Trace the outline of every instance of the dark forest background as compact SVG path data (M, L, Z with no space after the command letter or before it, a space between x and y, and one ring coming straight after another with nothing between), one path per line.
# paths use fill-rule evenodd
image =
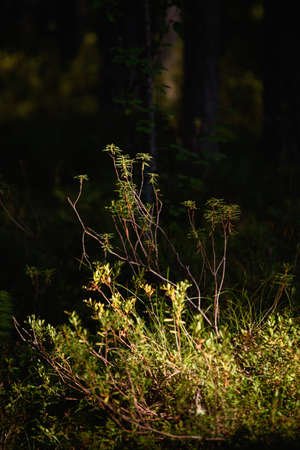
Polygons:
M63 322L65 309L81 308L82 289L88 273L79 264L81 253L80 227L66 197L76 198L78 185L74 179L77 174L88 174L89 179L79 208L88 225L102 233L113 229L104 206L114 197L114 176L110 161L101 149L113 142L132 156L139 152L148 152L153 156L151 170L158 173L165 206L164 215L171 237L180 243L187 231L187 223L181 202L188 199L197 201L200 206L210 197L220 197L241 206L242 216L238 235L232 244L226 282L232 286L239 285L251 291L285 262L291 263L294 275L298 270L300 204L299 195L300 126L299 121L299 72L297 60L298 29L294 7L257 0L202 0L130 0L42 0L2 0L0 8L0 122L1 155L0 226L1 260L0 288L2 301L11 299L14 314L21 319L33 312L54 323ZM101 258L100 251L91 241L88 248L92 257ZM145 193L146 200L152 202L150 191Z

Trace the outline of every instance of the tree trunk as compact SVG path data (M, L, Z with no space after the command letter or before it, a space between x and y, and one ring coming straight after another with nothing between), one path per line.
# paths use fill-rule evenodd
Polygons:
M300 156L300 97L299 93L300 75L298 60L298 45L300 37L298 18L295 7L283 7L279 4L265 2L264 23L265 34L264 75L264 143L263 150L269 162L277 164L283 161L297 161Z
M209 158L218 152L218 144L209 140L214 133L214 128L217 118L218 96L219 85L218 74L220 11L220 0L193 0L185 2L183 10L184 40L184 74L183 97L183 108L182 129L183 143L187 148L196 152L203 157Z
M157 173L157 157L156 136L155 115L154 92L153 56L152 43L153 39L152 32L152 25L150 4L150 0L145 0L145 14L146 48L148 64L148 70L146 84L146 107L148 111L149 132L148 139L148 153L150 154L151 158L150 166L146 169L146 180L144 192L144 198L147 203L152 204L154 200L153 193L153 189L152 185L149 181L150 173Z

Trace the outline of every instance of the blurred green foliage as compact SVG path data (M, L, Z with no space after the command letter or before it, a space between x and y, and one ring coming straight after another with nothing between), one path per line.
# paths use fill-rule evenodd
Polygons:
M15 119L29 119L38 114L56 115L77 114L95 114L99 107L97 97L94 93L99 80L100 64L99 52L97 44L97 35L91 32L84 36L76 58L69 63L67 68L62 68L56 55L44 52L36 56L29 56L24 52L13 52L6 50L0 51L0 84L5 87L0 94L0 120L5 121Z

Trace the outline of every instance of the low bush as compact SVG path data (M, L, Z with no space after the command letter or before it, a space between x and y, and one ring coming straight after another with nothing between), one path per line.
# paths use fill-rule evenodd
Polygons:
M289 265L285 265L283 272L273 276L275 292L272 305L255 307L254 299L248 299L248 306L232 291L224 288L228 242L240 213L237 205L226 205L223 200L212 199L206 203L204 226L197 228L195 215L196 205L191 201L185 202L191 229L190 234L201 264L193 268L183 262L161 223L162 202L154 174L145 173L149 156L141 154L133 161L114 146L107 146L116 170L118 197L109 207L117 234L115 243L109 234L100 235L86 226L77 209L86 175L79 175L80 190L77 199L69 201L82 226L83 261L91 270L91 277L84 288L88 294L84 302L91 313L82 319L75 311L68 313L69 322L59 327L54 327L34 316L28 318L27 327L15 324L21 338L31 346L38 363L34 381L11 383L7 389L3 384L3 398L11 397L2 412L4 449L20 441L25 432L20 426L12 438L13 417L20 413L26 423L26 436L32 445L54 448L179 448L196 448L259 442L271 444L278 438L296 442L299 420L299 401L297 387L299 372L299 323L290 310L276 312L280 301L285 294L290 298L292 282ZM87 252L87 237L97 240L105 254L102 261L91 262ZM143 190L147 174L153 190L154 204L143 203ZM141 163L141 183L137 186L133 180L136 161ZM170 266L162 264L161 251L170 256ZM29 413L30 408L38 404L41 412ZM182 274L181 282L175 281L174 274ZM32 432L28 435L28 424L31 420Z
M90 299L85 301L91 312L95 324L93 333L87 330L75 312L69 314L69 324L57 329L34 317L29 318L30 332L20 329L20 333L48 365L40 371L40 395L49 399L56 393L56 400L66 397L66 387L85 402L86 408L102 411L103 417L107 418L102 425L104 437L98 440L99 448L115 448L116 442L123 442L127 434L140 445L146 439L159 443L164 437L189 442L234 441L241 435L248 441L267 440L271 441L276 437L296 440L299 421L299 401L297 389L297 378L299 374L299 323L287 314L272 314L256 332L251 334L245 328L235 333L225 326L220 327L220 337L206 326L200 315L194 316L189 313L185 299L188 283L182 282L175 287L166 285L161 287L166 296L160 296L149 284L139 285L149 299L146 306L142 295L124 297L118 288L112 286L114 273L110 265L98 266L96 270L103 284L114 292L110 295L106 295L107 303ZM52 417L52 435L58 440L64 437L56 418ZM141 302L145 308L143 316L137 312L137 302ZM51 438L50 430L44 426L45 437ZM55 382L54 373L59 381ZM48 416L48 428L51 420Z

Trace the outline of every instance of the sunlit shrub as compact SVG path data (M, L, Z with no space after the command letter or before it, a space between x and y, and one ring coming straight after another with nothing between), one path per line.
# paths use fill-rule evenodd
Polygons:
M78 211L78 204L87 175L79 175L79 193L75 201L68 199L82 226L83 261L91 270L91 277L84 288L88 295L84 301L90 312L90 319L83 320L75 311L68 313L69 323L57 328L32 315L28 320L27 327L23 328L15 321L16 327L23 340L30 344L43 364L39 366L40 384L50 405L52 393L64 400L67 391L76 394L78 404L99 413L101 418L96 434L98 448L115 448L121 443L125 445L127 435L135 444L158 446L161 440L178 440L194 447L206 442L234 442L238 439L272 441L272 435L295 440L297 436L299 404L296 385L299 374L299 324L290 313L276 313L276 309L283 295L288 293L293 280L288 265L272 279L276 287L273 304L254 312L250 300L248 310L242 308L243 303L228 290L223 291L228 240L233 233L233 225L240 215L237 205L226 205L222 199L212 199L207 202L204 216L206 227L197 228L195 215L196 205L191 201L185 201L191 230L189 235L202 259L202 275L197 282L189 266L184 264L160 222L162 204L154 173L149 176L154 194L154 204L144 204L143 199L144 168L148 165L148 155L140 154L135 161L112 145L106 148L112 158L116 172L118 197L109 207L119 240L113 240L110 234L99 234L85 225ZM41 422L39 439L54 445L65 445L69 437L54 418ZM170 251L185 276L180 282L173 279L173 270L164 268L159 262L163 238L166 242ZM104 253L104 260L91 262L87 253L87 237L95 239ZM137 159L142 166L141 184L134 183L133 174ZM85 445L91 449L95 444L89 435ZM27 388L23 387L18 395L23 399ZM84 438L78 430L77 441ZM12 401L8 406L8 411L14 406ZM210 276L211 282L202 283Z

